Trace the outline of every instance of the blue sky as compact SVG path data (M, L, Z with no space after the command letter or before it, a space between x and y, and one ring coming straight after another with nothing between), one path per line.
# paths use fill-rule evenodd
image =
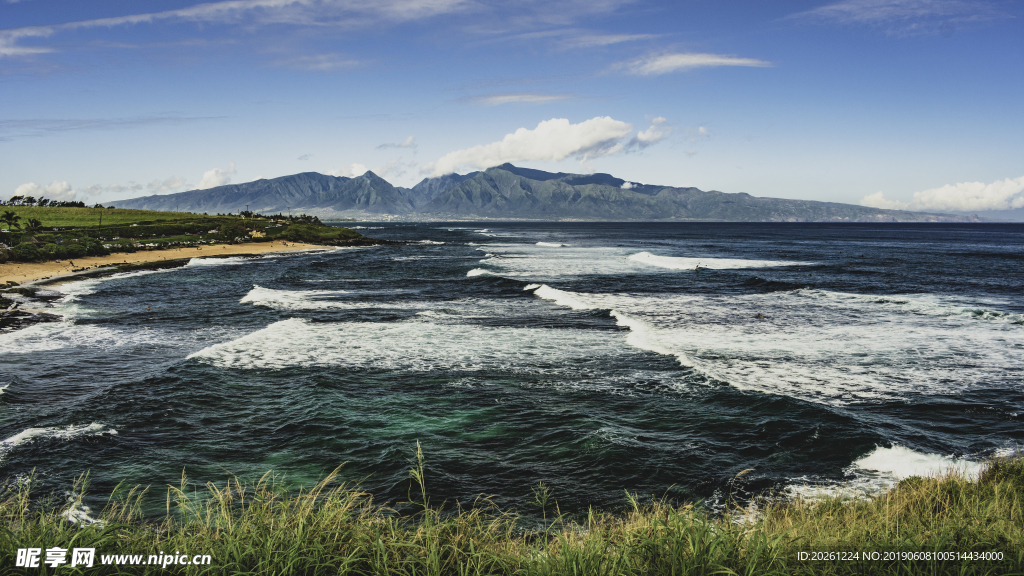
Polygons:
M506 161L551 171L611 173L628 180L752 194L932 210L992 210L1024 207L1024 2L997 0L686 1L560 0L500 2L485 0L232 0L223 2L0 0L0 197L23 192L99 203L309 171L351 176L368 169L403 187L444 171L466 172Z

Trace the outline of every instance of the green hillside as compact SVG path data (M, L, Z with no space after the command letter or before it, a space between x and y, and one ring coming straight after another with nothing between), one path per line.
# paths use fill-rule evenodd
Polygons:
M315 216L263 216L250 213L214 216L201 214L105 208L0 205L0 263L11 261L27 262L93 256L103 256L114 253L222 243L265 242L283 240L330 245L347 245L368 242L363 236L351 229L324 225Z
M198 220L217 218L211 216L181 212L172 212L111 208L16 206L0 206L0 214L12 210L24 223L33 218L39 220L44 227L82 227L102 225L126 224L186 219ZM0 223L0 228L6 228L5 224Z

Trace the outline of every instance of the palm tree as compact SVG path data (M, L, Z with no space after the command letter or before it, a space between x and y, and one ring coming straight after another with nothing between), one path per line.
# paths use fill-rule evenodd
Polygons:
M4 222L8 225L8 229L20 228L18 221L22 218L13 211L4 211L3 215L0 218L0 222Z
M36 231L42 228L42 223L39 219L31 218L27 220L27 224L25 227L26 231Z

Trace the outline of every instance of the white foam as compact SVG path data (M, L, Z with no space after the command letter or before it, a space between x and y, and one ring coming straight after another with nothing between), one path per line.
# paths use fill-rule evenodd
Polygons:
M493 274L488 270L479 268L475 268L466 273L466 277L473 277L488 274Z
M16 447L41 439L49 439L65 441L85 436L101 436L105 434L116 435L118 431L97 423L92 423L87 425L71 426L60 428L56 427L34 428L29 428L0 442L0 459Z
M337 301L325 301L320 298L349 294L346 290L316 290L298 291L278 290L266 288L256 285L241 299L239 303L251 303L255 305L281 310L310 310L336 308L340 306Z
M641 252L629 256L629 260L662 268L677 270L694 270L698 268L715 269L739 269L811 265L813 263L790 261L751 260L741 259L677 257L659 256L647 252Z
M986 466L982 462L931 453L918 452L899 445L888 447L877 447L869 453L853 462L844 472L853 479L841 482L816 482L805 477L786 487L786 492L795 497L812 502L825 498L864 499L883 493L893 488L900 481L913 476L933 478L952 473L970 479L977 479Z
M970 478L977 478L985 466L982 463L948 457L930 453L920 453L899 445L895 445L889 448L877 447L870 453L854 462L852 466L854 471L879 473L900 480L913 476L934 477L951 472L956 472Z
M589 302L578 294L567 292L552 288L546 285L540 285L534 290L534 294L538 297L552 301L559 305L568 307L574 310L585 310L597 308L592 302Z
M933 315L876 304L869 299L813 299L796 292L710 296L658 294L586 294L556 289L546 285L528 285L538 297L575 310L608 310L620 326L629 327L626 343L637 348L676 357L681 364L742 390L793 397L808 401L837 405L867 401L893 401L917 394L955 394L977 386L992 386L1005 381L1020 367L1020 350L1024 348L1024 328L1015 323L979 322L972 315Z
M254 258L234 257L227 257L223 258L213 257L192 257L186 266L187 267L212 266L231 265L239 265L254 261Z
M314 323L299 319L284 320L238 339L214 345L192 354L188 358L219 367L237 369L281 369L291 367L320 367L324 366L389 370L458 372L484 370L550 374L573 370L574 363L591 363L593 358L627 354L616 335L603 331L566 329L493 327L442 322L437 316L418 316L409 321L393 323L356 322L334 323Z
M594 247L582 247L563 244L555 251L552 246L532 244L503 244L488 244L477 249L488 254L487 258L479 262L493 269L494 273L509 278L516 278L532 282L554 282L562 278L600 274L607 275L642 274L651 273L651 269L641 264L627 260L628 252L622 248Z
M92 324L78 325L68 321L36 324L20 330L0 335L0 351L7 353L32 353L66 349L73 347L78 347L84 350L107 350L119 347L143 345L167 345L167 339L162 333L148 329L134 330L113 328Z
M439 241L428 240L424 239L419 241L420 244L435 245L441 245L445 244L445 242Z
M560 243L542 242L536 242L537 247L538 246L551 247L562 247L566 245Z
M816 289L800 289L795 293L808 298L831 300L836 302L857 305L867 305L875 307L885 307L903 312L940 316L962 316L984 321L995 321L1013 324L1024 324L1024 315L993 309L999 306L1008 306L1009 302L992 299L978 299L967 301L953 297L929 294L875 295L838 292Z
M71 500L69 508L61 514L67 518L69 522L86 526L94 526L98 528L102 528L104 524L101 520L96 519L91 516L92 512L91 508L82 504L74 499Z

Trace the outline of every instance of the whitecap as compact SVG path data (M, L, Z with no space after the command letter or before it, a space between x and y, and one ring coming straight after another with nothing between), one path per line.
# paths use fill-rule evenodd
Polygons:
M629 260L662 268L676 270L695 270L699 268L714 269L738 269L814 265L806 262L758 260L715 258L708 257L702 258L657 256L645 251L629 256Z
M792 292L719 296L656 294L583 294L531 283L534 295L574 310L607 310L619 325L630 329L625 342L636 348L673 356L683 365L744 391L787 396L813 402L838 405L868 401L894 401L918 394L954 394L976 387L1004 381L1020 366L1020 349L1024 347L1024 330L1014 323L978 322L969 315L946 316L923 314L897 307L878 306L869 299L809 301L806 296Z
M588 364L599 358L629 353L614 334L608 332L568 329L492 327L442 322L434 315L396 323L351 322L335 323L311 322L299 319L284 320L237 339L211 346L190 355L190 359L222 368L275 370L292 367L339 367L388 370L461 372L465 371L494 370L524 373L549 373L572 369L573 362Z
M966 301L955 297L926 294L877 295L837 292L827 290L804 288L794 292L808 298L830 300L841 304L886 307L895 310L925 315L944 316L960 316L985 321L1005 322L1011 324L1024 325L1024 315L995 309L999 306L1009 306L1009 302L992 299L981 299Z
M918 452L900 445L888 447L877 447L867 454L856 460L844 470L845 474L854 478L840 482L822 482L807 478L801 478L787 486L785 491L791 496L812 502L826 498L865 499L885 492L895 487L899 481L912 477L936 478L952 473L968 479L976 480L985 469L986 463L977 461L932 453Z
M276 290L254 285L252 289L238 302L243 303L250 303L259 306L281 310L311 310L338 307L338 302L320 300L321 298L349 294L346 290L310 290L302 291Z
M42 439L49 439L65 441L85 436L117 435L117 431L101 424L95 422L87 425L72 425L61 428L55 427L29 428L0 442L0 460L12 450L19 446Z
M222 258L218 257L194 257L189 260L185 267L211 266L234 265L238 265L252 262L255 258L239 257L226 257Z
M568 307L574 310L585 310L597 308L592 302L585 301L587 300L579 294L568 292L552 288L545 285L536 286L534 293L537 297L551 301L559 305Z

